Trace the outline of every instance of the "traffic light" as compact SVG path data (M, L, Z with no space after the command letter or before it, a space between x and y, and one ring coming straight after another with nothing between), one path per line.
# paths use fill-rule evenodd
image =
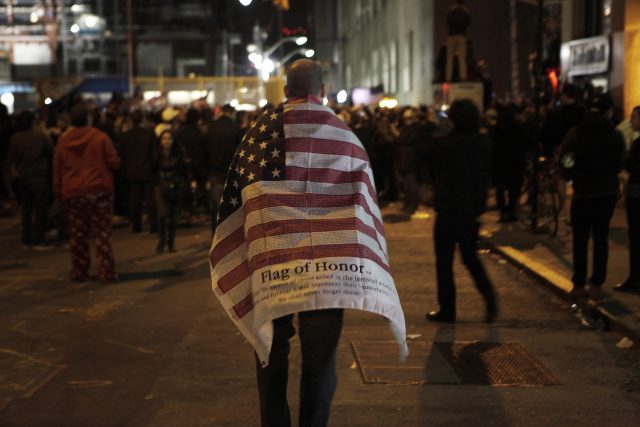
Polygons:
M289 0L273 0L273 5L282 9L283 10L287 11L290 9Z

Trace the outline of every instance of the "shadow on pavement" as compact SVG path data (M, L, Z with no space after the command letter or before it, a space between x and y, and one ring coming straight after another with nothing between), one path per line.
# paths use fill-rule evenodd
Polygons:
M166 278L171 277L181 276L184 274L182 272L174 269L164 269L166 270L148 271L144 271L121 273L119 275L119 282L125 282L141 280L158 279Z

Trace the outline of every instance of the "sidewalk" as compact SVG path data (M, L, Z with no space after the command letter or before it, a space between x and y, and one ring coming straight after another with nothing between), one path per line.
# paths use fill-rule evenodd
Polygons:
M544 234L535 234L530 230L528 225L523 222L504 224L497 223L499 216L497 211L490 211L483 216L482 238L491 249L499 253L511 262L544 282L566 300L573 286L571 279L573 273L572 252L572 236L568 216L561 217L558 235L554 237ZM607 282L603 288L603 299L597 302L589 300L590 316L603 318L606 326L640 344L640 294L613 291L612 286L626 279L629 269L627 227L624 207L621 203L616 209L611 225Z

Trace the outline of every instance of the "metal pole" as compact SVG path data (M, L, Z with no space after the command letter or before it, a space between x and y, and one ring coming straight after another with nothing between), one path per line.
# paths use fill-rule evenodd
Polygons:
M126 6L127 8L127 40L128 44L127 48L128 58L128 77L129 95L132 97L134 93L134 42L133 19L133 9L132 0L127 0Z
M544 0L538 0L538 29L537 52L535 68L535 85L534 89L535 103L535 121L534 144L533 174L532 197L530 196L532 213L532 221L531 225L532 231L536 231L538 224L538 205L537 201L539 192L539 183L538 179L539 171L540 144L541 116L542 98L540 93L542 89L541 82L542 72L543 41L544 23Z

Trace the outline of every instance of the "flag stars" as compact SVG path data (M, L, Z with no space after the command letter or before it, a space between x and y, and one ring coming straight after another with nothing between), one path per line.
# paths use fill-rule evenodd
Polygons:
M240 167L239 171L238 172L240 176L244 175L245 172L245 168L244 167Z
M266 132L267 128L267 125L263 124L262 124L259 129L261 134L262 133Z
M232 186L236 189L240 188L239 187L239 184L237 180L234 180Z
M250 182L254 180L255 178L255 173L252 172L247 175L247 176L248 181Z
M272 139L274 139L274 140L279 138L279 134L278 132L274 130L271 134Z
M252 129L256 127L257 126L257 122L256 121L252 121L250 126Z
M259 143L259 148L263 150L266 150L268 143L265 141L263 141L260 145Z
M253 162L255 160L255 156L254 154L250 154L247 158L248 162Z
M279 178L280 176L281 171L277 168L276 168L272 171L271 171L273 178Z
M253 145L255 142L255 138L253 137L249 138L248 141L249 145Z
M238 197L232 197L229 203L235 208L239 203L238 199L236 198Z
M263 168L267 166L267 163L265 159L262 159L259 163L260 167Z
M274 120L277 119L278 115L278 114L274 112L274 113L271 114L270 119L270 120Z
M245 150L241 150L239 153L239 157L242 158L245 156Z
M279 156L280 151L276 149L275 149L271 151L272 158L278 158Z

